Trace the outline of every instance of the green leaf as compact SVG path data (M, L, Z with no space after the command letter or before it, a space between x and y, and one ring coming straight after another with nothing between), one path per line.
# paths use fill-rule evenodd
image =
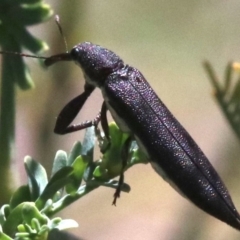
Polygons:
M4 55L3 56L3 60L7 62L8 70L9 72L10 70L12 77L11 75L11 79L13 85L13 82L17 83L21 89L25 90L34 87L34 84L30 76L29 71L27 67L24 62L24 60L22 57L15 55L10 55L6 54ZM11 38L7 38L9 39L3 39L3 44L2 51L6 51L10 50L16 52L21 52L21 48L19 44L13 39ZM4 42L7 41L7 46ZM0 37L1 39L1 34Z
M37 162L33 160L30 156L26 156L24 160L25 165L25 169L28 175L29 186L32 198L33 198L33 200L37 199L39 196L44 190L47 185L48 181L46 172L43 166Z
M97 166L94 170L93 175L95 176L93 177L100 178L104 178L102 179L108 178L108 173L107 169L103 169L101 166Z
M26 202L32 201L31 200L31 195L29 189L30 188L26 185L27 186L22 186L17 189L14 193L10 201L10 207L12 210L21 203Z
M132 165L140 163L145 164L149 163L149 161L146 155L143 150L139 148L136 142L137 141L133 141L131 147L130 146L130 151L131 157L129 161L129 165L132 166Z
M21 23L22 24L27 26L39 23L48 19L53 15L53 12L48 4L46 4L39 2L41 3L35 4L31 4L25 5L27 4L22 5L18 12L16 12L17 15L19 20Z
M226 68L225 73L225 78L222 85L225 87L221 87L221 86L220 82L212 66L209 62L205 62L204 66L206 70L214 89L214 94L221 109L227 119L235 134L237 135L238 139L240 139L240 110L239 106L240 98L240 84L239 75L237 81L233 81L233 69L237 67L238 63L234 63L229 62Z
M14 60L13 62L11 58L11 63L14 75L14 80L22 90L27 90L33 88L34 88L34 83L30 75L30 73L28 67L26 66L23 58L19 56L11 56L15 59ZM20 49L19 50L20 52Z
M59 150L59 152L58 150L54 159L52 171L52 176L58 171L62 168L67 166L67 153L65 151Z
M94 162L89 162L86 168L85 169L83 176L84 181L86 182L90 181L93 177L93 174L96 167L96 163Z
M35 205L35 203L29 202L28 203L24 203L22 206L22 212L21 210L23 220L24 222L25 223L31 226L32 225L32 221L34 218L38 220L41 226L42 225L47 224L48 220L46 216L41 213Z
M11 238L7 235L2 232L0 232L0 240L14 240Z
M55 224L54 223L52 220L52 225L51 227L52 229L55 228L61 231L67 229L71 228L75 228L78 227L78 223L75 221L71 219L64 219L66 220L61 220L61 221Z
M73 167L69 166L67 166L60 169L60 170L53 175L48 184L46 187L46 188L49 187L59 180L69 177L73 172Z
M224 91L226 92L228 91L231 84L232 77L233 71L232 62L228 63L228 64L225 71L225 78L224 87Z
M66 165L71 166L74 161L81 153L82 146L80 142L78 141L74 143L73 148L72 148L68 157L68 164Z
M229 98L229 103L237 103L237 105L238 105L240 98L240 80L238 80L235 86L232 94L230 100Z
M27 31L29 30L26 30L24 26L23 26L16 20L13 19L13 20L9 22L5 22L9 19L7 18L6 18L4 23L5 27L7 30L8 34L8 38L12 38L16 41L19 46L24 45L22 46L34 53L38 53L40 52L48 49L48 47L45 42L42 41L36 38ZM15 50L13 49L7 49L13 51Z
M116 124L116 123L113 122L109 124L109 133L111 141L111 143L109 147L104 153L102 157L102 161L99 165L98 169L94 172L94 177L99 177L106 180L118 176L122 170L123 160L122 158L123 156L122 152L124 151L126 141L129 137L129 134L123 133Z
M42 52L48 50L48 48L47 44L43 41L37 38L32 36L29 32L22 29L21 33L20 30L17 35L16 34L17 39L25 48L34 53L37 53Z
M71 177L72 179L72 180L66 187L66 192L70 194L76 192L81 184L81 183L85 169L87 165L87 162L85 162L83 157L82 156L78 156L75 160L72 165L73 169L73 173Z
M25 203L22 203L19 205L11 211L10 215L8 216L6 220L2 226L3 228L3 232L11 236L13 236L14 232L17 230L17 226L22 222L22 208Z
M40 221L36 218L32 218L31 223L32 228L36 230L38 233L41 229L41 225Z
M94 127L89 127L91 128L87 128L85 134L84 139L82 145L81 155L87 156L89 157L89 161L93 161L93 151L95 144L95 134Z
M61 169L57 172L55 174L50 180L40 197L36 200L36 206L40 209L42 209L47 201L49 199L53 199L54 195L56 194L58 190L62 188L71 181L71 177L70 177L73 171L73 168L69 166L68 166Z
M10 214L10 206L7 204L6 204L2 206L0 210L0 224L3 225Z
M221 95L223 94L223 92L222 88L219 83L219 80L211 64L207 61L206 60L203 64L204 67L207 73L212 84L216 91L216 94Z

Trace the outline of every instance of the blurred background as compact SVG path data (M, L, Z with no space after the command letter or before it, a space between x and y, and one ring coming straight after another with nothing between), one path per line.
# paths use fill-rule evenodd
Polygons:
M240 152L239 143L220 110L212 94L212 87L202 66L203 60L210 60L219 76L223 76L226 64L231 60L240 61L240 32L239 28L240 16L240 4L238 0L192 1L188 0L176 1L171 0L165 1L151 0L147 1L107 0L102 1L84 0L58 1L54 0L46 0L60 17L62 26L70 49L79 42L88 41L101 45L114 51L128 64L138 68L144 75L161 99L197 142L223 179L231 194L236 207L240 210ZM198 209L180 195L158 176L149 165L137 165L126 173L125 180L132 187L129 194L123 193L117 203L117 207L111 206L114 190L101 187L72 205L60 214L66 218L72 218L78 221L80 227L70 231L83 239L93 239L104 240L109 239L120 240L137 239L162 240L239 239L240 233L223 223ZM31 67L31 73L36 85L35 90L18 93L17 120L17 141L16 160L13 167L19 170L20 185L27 181L23 167L23 159L25 155L30 155L46 167L51 167L55 152L59 149L69 151L74 142L82 139L82 132L61 136L53 133L56 117L66 103L82 92L84 82L81 70L71 62L59 63L46 70L39 67L36 60L27 59ZM33 27L31 31L49 44L50 50L43 55L49 56L66 51L63 42L53 18L45 24ZM102 97L99 91L95 92L75 121L80 122L93 118L101 107Z

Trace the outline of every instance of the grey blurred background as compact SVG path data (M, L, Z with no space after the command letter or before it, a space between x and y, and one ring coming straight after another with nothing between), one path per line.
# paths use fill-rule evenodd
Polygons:
M219 75L222 76L228 60L240 61L240 0L206 0L192 1L188 0L176 1L152 0L146 1L108 0L98 1L74 0L68 1L46 0L60 17L70 50L78 42L90 41L113 50L128 64L138 68L142 72L153 88L176 117L189 132L209 158L228 187L236 206L240 211L240 154L239 141L233 133L213 98L211 86L202 66L203 60L207 59L211 61ZM138 165L126 172L125 181L132 186L129 194L122 193L116 207L111 205L113 190L101 187L72 205L60 214L65 218L73 218L79 222L79 228L70 231L78 236L90 240L94 239L101 240L111 239L118 240L132 239L143 240L160 240L240 239L240 233L225 224L202 212L181 196L159 177L149 165ZM59 63L46 70L42 69L33 59L28 59L36 86L34 90L18 94L17 121L17 144L16 161L22 185L26 180L22 161L25 155L30 155L47 167L51 167L55 152L59 149L69 151L74 142L82 138L82 132L61 136L53 134L56 116L65 104L82 91L84 80L80 69L72 63ZM48 56L65 51L63 42L53 19L45 24L32 27L32 32L49 44L50 50L43 54ZM78 122L93 118L101 106L102 96L97 90L76 120Z

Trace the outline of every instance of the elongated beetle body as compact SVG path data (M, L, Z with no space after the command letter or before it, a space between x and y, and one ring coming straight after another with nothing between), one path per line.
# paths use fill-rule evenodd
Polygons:
M44 63L48 66L58 61L75 61L83 70L86 81L84 92L67 104L58 117L54 132L62 134L75 131L93 123L89 122L84 125L69 125L81 109L88 97L96 86L100 88L104 98L104 102L103 106L110 111L114 119L122 131L131 133L146 154L154 169L158 173L198 207L235 228L240 230L240 216L236 209L226 188L215 170L204 154L186 131L157 96L144 77L137 69L124 64L122 60L113 52L102 47L88 42L85 42L74 47L71 52L57 55L48 58ZM105 114L103 110L101 114Z

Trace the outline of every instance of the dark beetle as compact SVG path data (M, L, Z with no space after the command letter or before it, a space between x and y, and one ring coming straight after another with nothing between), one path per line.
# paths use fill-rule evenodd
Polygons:
M104 99L104 105L111 113L114 119L122 131L131 133L148 157L153 167L163 178L171 183L185 196L200 208L208 213L225 222L240 231L240 216L235 207L225 186L215 170L204 154L191 137L171 113L158 97L139 70L130 66L124 64L122 60L113 52L102 47L88 42L86 42L76 46L68 53L61 54L50 57L44 62L48 66L58 61L75 61L83 70L86 81L84 93L74 99L63 109L58 118L54 132L62 134L74 131L83 128L83 125L69 125L80 110L88 97L97 86L101 89ZM92 121L85 124L92 125Z

